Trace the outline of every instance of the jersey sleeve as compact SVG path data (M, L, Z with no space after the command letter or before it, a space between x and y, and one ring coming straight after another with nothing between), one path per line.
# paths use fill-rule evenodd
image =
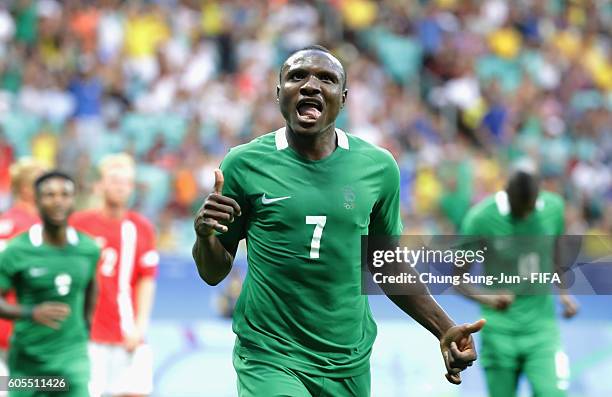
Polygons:
M222 194L235 200L241 208L241 217L235 217L233 222L228 225L228 231L224 233L216 232L217 237L225 248L230 252L238 245L239 241L246 237L246 224L248 216L248 202L243 187L246 182L245 172L246 168L242 163L240 157L241 149L233 149L228 154L220 165L224 178L224 182Z
M10 247L6 247L0 250L0 290L5 291L12 288L13 284L13 277L15 273L14 265L12 259L12 250Z
M137 273L138 277L156 277L159 263L159 255L156 246L156 240L154 228L149 222L143 224L142 229L143 237L141 241L140 240L141 245L138 249L139 255L137 259Z
M460 229L460 234L465 235L477 235L481 234L480 227L478 221L478 212L477 208L473 208L469 210L461 224Z
M403 231L400 210L400 175L398 166L390 153L386 152L384 159L381 163L382 167L380 174L380 179L382 183L378 199L373 208L370 218L369 234L382 236L387 235L401 235Z
M558 203L558 213L557 232L557 236L562 236L565 232L565 205L563 199L559 196Z

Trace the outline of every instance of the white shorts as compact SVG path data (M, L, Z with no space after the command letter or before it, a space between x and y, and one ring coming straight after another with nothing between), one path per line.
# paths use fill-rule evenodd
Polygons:
M93 397L131 394L142 395L152 394L153 384L153 360L151 348L145 344L138 346L132 353L128 353L123 346L89 342L89 353L91 369L90 392Z
M0 377L4 377L9 375L9 372L8 367L6 362L7 358L7 353L4 349L0 349ZM6 391L0 391L0 397L6 397L9 393Z

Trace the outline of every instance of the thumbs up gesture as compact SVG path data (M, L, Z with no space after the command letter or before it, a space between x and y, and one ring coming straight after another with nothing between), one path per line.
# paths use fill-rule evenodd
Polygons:
M227 232L229 224L233 222L236 216L240 216L241 212L240 207L234 199L222 195L224 181L223 172L219 169L215 169L215 182L213 192L209 194L198 212L194 222L194 226L196 233L199 237L205 238L211 236L216 231L223 233Z

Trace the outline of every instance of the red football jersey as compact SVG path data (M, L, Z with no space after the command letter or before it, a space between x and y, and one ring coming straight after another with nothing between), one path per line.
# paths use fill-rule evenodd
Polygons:
M119 344L123 342L123 336L131 331L135 326L135 314L137 310L135 296L135 285L141 277L156 277L159 258L155 245L155 232L151 223L136 212L128 211L123 219L108 218L99 210L88 210L75 213L70 219L70 224L77 229L93 237L100 245L101 253L97 271L98 297L92 321L91 338L94 342Z
M27 230L33 225L40 222L39 217L18 206L15 206L0 215L0 252L4 247L9 239ZM13 325L12 321L0 319L0 348L7 350L8 347ZM16 298L14 291L10 291L5 298L8 303L16 303Z

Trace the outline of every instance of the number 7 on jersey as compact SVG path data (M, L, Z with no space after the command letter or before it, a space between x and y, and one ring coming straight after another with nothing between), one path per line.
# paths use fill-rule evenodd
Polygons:
M311 242L310 258L317 259L319 258L320 243L326 222L326 216L306 216L305 224L314 224L315 226Z

